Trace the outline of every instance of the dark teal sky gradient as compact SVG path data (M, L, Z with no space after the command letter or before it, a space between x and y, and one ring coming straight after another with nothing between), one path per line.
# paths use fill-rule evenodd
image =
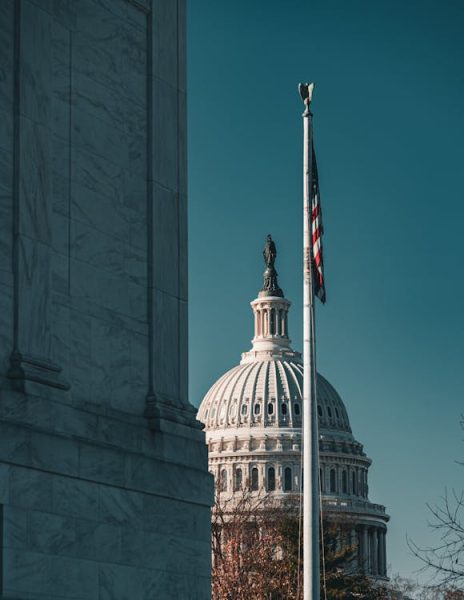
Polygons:
M190 400L197 406L214 380L239 362L241 352L249 349L253 324L250 303L262 285L262 248L268 232L277 242L279 282L292 303L289 326L294 348L302 350L302 105L296 89L300 79L317 82L312 106L325 229L324 244L328 303L317 307L317 367L337 389L347 406L354 433L374 462L370 472L370 500L385 504L391 516L388 539L388 558L392 572L410 576L419 565L407 548L406 533L419 543L431 542L426 504L438 501L445 488L464 488L464 468L455 463L464 458L460 416L463 411L464 371L464 297L463 266L464 175L463 160L464 120L464 1L369 1L365 0L275 1L190 0L188 20L189 96Z

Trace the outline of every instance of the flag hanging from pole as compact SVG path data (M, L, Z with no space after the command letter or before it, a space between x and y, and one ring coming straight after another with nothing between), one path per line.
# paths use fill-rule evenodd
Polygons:
M313 269L314 294L320 299L323 304L326 300L326 296L324 276L323 254L322 241L323 229L318 176L317 166L315 154L313 146L312 156L313 160L312 171L311 210L312 261Z

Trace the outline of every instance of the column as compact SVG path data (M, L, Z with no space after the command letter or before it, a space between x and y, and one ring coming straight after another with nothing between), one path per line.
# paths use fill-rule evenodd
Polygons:
M372 551L372 574L374 575L378 575L379 573L378 554L378 531L375 527L372 531L372 540L373 544Z
M385 577L387 574L387 564L386 545L386 530L384 530L383 535L383 551L384 567L384 571Z
M354 551L353 567L355 571L356 571L359 565L359 543L357 533L355 528L353 527L350 531L350 546Z
M358 547L357 558L359 573L364 573L363 551L363 526L358 526L356 529Z
M369 569L369 552L368 535L368 531L367 526L362 526L362 542L361 546L362 558L362 565L361 565L363 573L367 574Z
M385 530L380 530L379 533L379 574L386 577L386 561L385 534Z
M259 336L258 335L259 327L259 314L258 310L255 310L254 315L254 321L255 337Z
M53 361L52 300L52 256L54 225L52 218L53 193L51 134L54 116L52 110L51 90L52 70L52 29L53 17L33 3L16 0L15 5L15 33L14 48L15 64L13 152L13 218L11 223L13 244L12 258L13 280L13 327L14 337L8 374L17 389L24 392L50 394L51 390L68 390L70 385L61 376L61 367Z
M195 426L195 413L188 401L188 324L187 179L185 72L183 68L185 57L183 44L171 43L172 35L167 35L165 22L176 22L176 11L170 8L165 14L155 9L147 14L147 114L146 149L147 211L146 224L148 265L147 269L148 371L148 389L145 414L150 428L155 430L164 427L164 423L171 421ZM159 257L169 255L171 260L169 269L159 268ZM166 119L164 110L159 107L176 107ZM160 45L167 51L160 54L158 49ZM169 74L169 80L163 76L160 72Z
M377 529L378 547L377 558L378 570L378 574L379 576L383 576L383 568L382 549L383 551L382 544L382 531L379 527L379 529Z

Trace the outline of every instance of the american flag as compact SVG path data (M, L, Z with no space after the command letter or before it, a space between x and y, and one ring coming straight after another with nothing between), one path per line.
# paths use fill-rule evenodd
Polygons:
M322 243L323 228L319 186L317 166L315 154L313 149L312 182L311 205L311 224L313 271L314 293L324 304L326 300L326 295L324 277L323 252Z

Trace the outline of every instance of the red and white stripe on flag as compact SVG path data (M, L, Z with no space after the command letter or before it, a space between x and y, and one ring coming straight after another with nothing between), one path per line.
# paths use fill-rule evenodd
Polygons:
M317 167L313 169L314 177L313 190L311 204L311 225L313 266L314 292L318 296L322 303L325 303L326 297L324 277L322 238L323 231L319 189L317 177Z

